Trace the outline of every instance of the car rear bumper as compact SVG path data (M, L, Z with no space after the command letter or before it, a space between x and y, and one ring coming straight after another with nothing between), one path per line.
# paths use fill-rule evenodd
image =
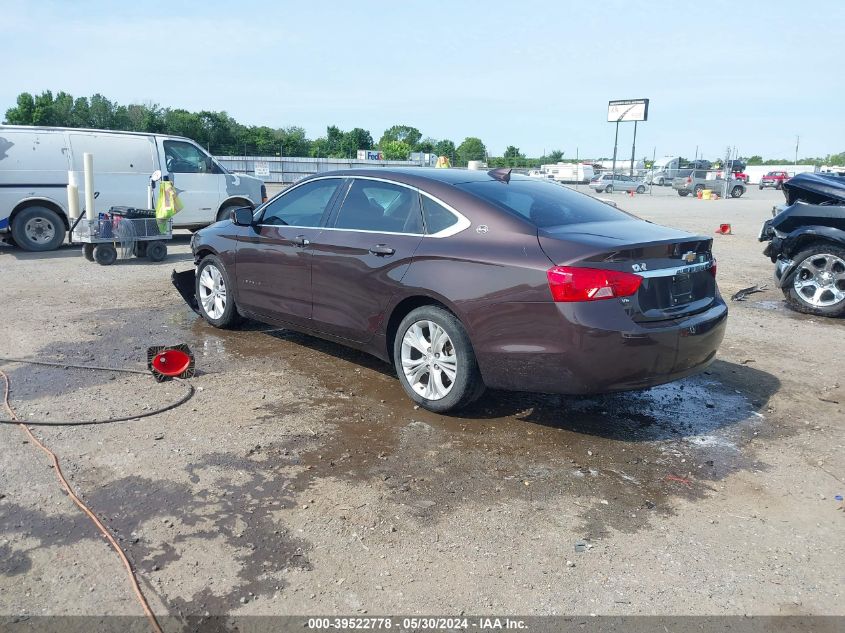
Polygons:
M704 312L674 320L640 324L633 322L621 306L602 301L588 304L533 304L532 310L541 312L538 319L522 323L522 331L530 330L519 343L500 336L498 342L476 344L476 352L483 377L488 387L520 391L573 394L593 394L644 388L673 381L699 372L712 362L725 333L728 309L720 296L715 304Z

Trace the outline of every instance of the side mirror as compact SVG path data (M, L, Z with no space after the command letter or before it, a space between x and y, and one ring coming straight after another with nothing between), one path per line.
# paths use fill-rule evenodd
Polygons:
M251 226L253 223L253 210L247 207L234 209L231 213L230 218L233 223L238 226Z

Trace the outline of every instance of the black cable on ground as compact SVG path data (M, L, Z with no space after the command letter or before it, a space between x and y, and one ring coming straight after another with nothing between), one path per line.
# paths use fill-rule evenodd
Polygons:
M157 415L180 406L193 397L195 390L192 384L179 380L188 387L186 392L177 400L153 410L148 410L136 414L97 420L79 421L68 421L54 420L48 421L0 419L0 424L24 424L34 426L86 426L124 422ZM134 369L72 364L68 363L27 359L0 357L0 361L66 368L150 375L147 371ZM8 380L4 374L3 379Z

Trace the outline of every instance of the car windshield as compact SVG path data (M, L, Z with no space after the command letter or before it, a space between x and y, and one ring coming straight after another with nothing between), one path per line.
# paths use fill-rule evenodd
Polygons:
M554 183L523 178L519 179L513 178L509 183L493 180L461 183L456 186L506 211L529 221L539 228L580 223L625 220L632 220L632 216L594 198Z

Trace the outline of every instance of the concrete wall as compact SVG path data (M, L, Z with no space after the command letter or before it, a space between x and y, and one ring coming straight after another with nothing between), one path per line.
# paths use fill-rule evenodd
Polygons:
M215 158L230 172L254 175L262 179L269 184L273 183L283 185L291 184L309 175L337 170L360 168L381 168L391 166L419 166L419 162L409 161L374 161L351 159L317 158L302 157L219 156ZM258 176L255 172L255 163L267 163L270 171L269 175Z

